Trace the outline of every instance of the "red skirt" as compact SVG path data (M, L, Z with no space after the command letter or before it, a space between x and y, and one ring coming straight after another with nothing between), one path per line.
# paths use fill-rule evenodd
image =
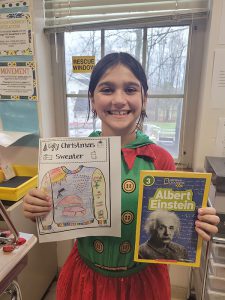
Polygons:
M166 265L154 264L150 264L143 270L127 277L112 277L106 276L94 271L84 263L79 254L76 244L75 244L60 273L57 285L56 299L61 300L135 300L139 299L144 300L170 300L170 284L168 270Z

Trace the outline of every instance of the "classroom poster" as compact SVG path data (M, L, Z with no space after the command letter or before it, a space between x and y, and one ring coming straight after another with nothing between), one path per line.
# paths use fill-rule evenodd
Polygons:
M31 20L31 15L27 12L13 12L6 14L0 14L0 41L1 39L0 48L0 56L23 55L32 55L33 51L32 43Z
M40 139L39 150L39 188L49 195L52 200L52 209L47 216L37 219L38 236L40 242L56 241L96 235L120 236L121 232L121 164L120 154L121 150L120 141L120 137L90 137L88 138L60 138Z
M32 100L37 100L36 77L35 63L32 61L29 62L0 62L0 100L23 100L27 99Z
M195 231L195 224L198 208L207 206L207 202L211 178L211 174L207 173L186 172L172 171L141 171L140 178L140 184L138 206L138 215L136 231L135 253L134 260L138 262L157 263L182 265L196 267L200 266L200 258L201 254L202 240Z

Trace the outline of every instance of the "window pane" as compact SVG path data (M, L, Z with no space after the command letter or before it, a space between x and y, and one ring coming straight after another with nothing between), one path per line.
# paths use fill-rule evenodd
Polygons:
M101 31L83 31L81 32L73 32L65 33L64 38L65 36L65 54L66 74L66 78L67 94L75 94L87 92L90 77L90 73L72 73L72 56L96 56L96 63L100 59L101 51Z
M169 151L172 156L176 159L179 155L179 151L180 133L181 125L182 111L183 99L172 99L164 98L162 99L150 99L147 104L146 110L148 118L145 120L143 128L144 132L156 143Z
M189 26L178 26L176 27L167 27L149 28L148 30L147 39L146 74L148 79L149 91L153 94L184 94L185 73L186 69L187 52L188 44Z
M183 101L187 56L189 30L189 26L176 26L172 27L156 27L147 29L146 70L150 94L166 95L162 98L152 98L149 100L146 108L148 117L145 121L144 126L144 131L155 142L168 150L175 159L179 158L180 128L181 130ZM105 54L122 51L129 53L142 63L143 39L143 29L137 28L132 29L110 30L104 30L105 38L104 36L105 45L101 45L101 31L86 31L65 33L65 51L67 94L76 94L76 97L71 98L67 98L68 122L69 136L87 136L95 129L100 130L101 124L100 119L94 120L91 115L88 121L88 101L87 96L90 77L90 73L72 73L72 56L96 56L96 62L100 59L101 47L105 50ZM182 98L171 98L171 95L178 95Z
M143 31L142 29L128 29L124 30L120 29L122 30L106 30L105 33L105 54L107 54L113 52L127 52L132 55L138 60L141 62L142 60Z
M92 115L90 112L90 117L88 118L89 107L87 98L75 97L71 98L67 98L68 127L68 135L72 137L72 136L77 137L86 137L94 130L100 130L101 128L101 123L99 119L93 119Z

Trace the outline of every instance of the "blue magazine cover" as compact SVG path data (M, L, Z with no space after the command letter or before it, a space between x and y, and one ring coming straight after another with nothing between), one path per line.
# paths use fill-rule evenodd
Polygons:
M138 207L138 212L136 230L136 236L134 260L139 262L173 264L198 267L200 263L202 240L197 234L195 230L195 221L197 217L198 208L202 207L206 208L211 178L211 174L207 173L168 171L141 171L140 176L140 181Z

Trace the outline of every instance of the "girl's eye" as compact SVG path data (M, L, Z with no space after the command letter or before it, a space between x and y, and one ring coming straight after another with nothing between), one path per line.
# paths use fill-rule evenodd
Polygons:
M125 91L126 91L127 94L133 94L137 92L137 89L134 87L127 87Z
M102 88L100 92L104 94L111 94L113 92L111 88L105 87L106 88Z

